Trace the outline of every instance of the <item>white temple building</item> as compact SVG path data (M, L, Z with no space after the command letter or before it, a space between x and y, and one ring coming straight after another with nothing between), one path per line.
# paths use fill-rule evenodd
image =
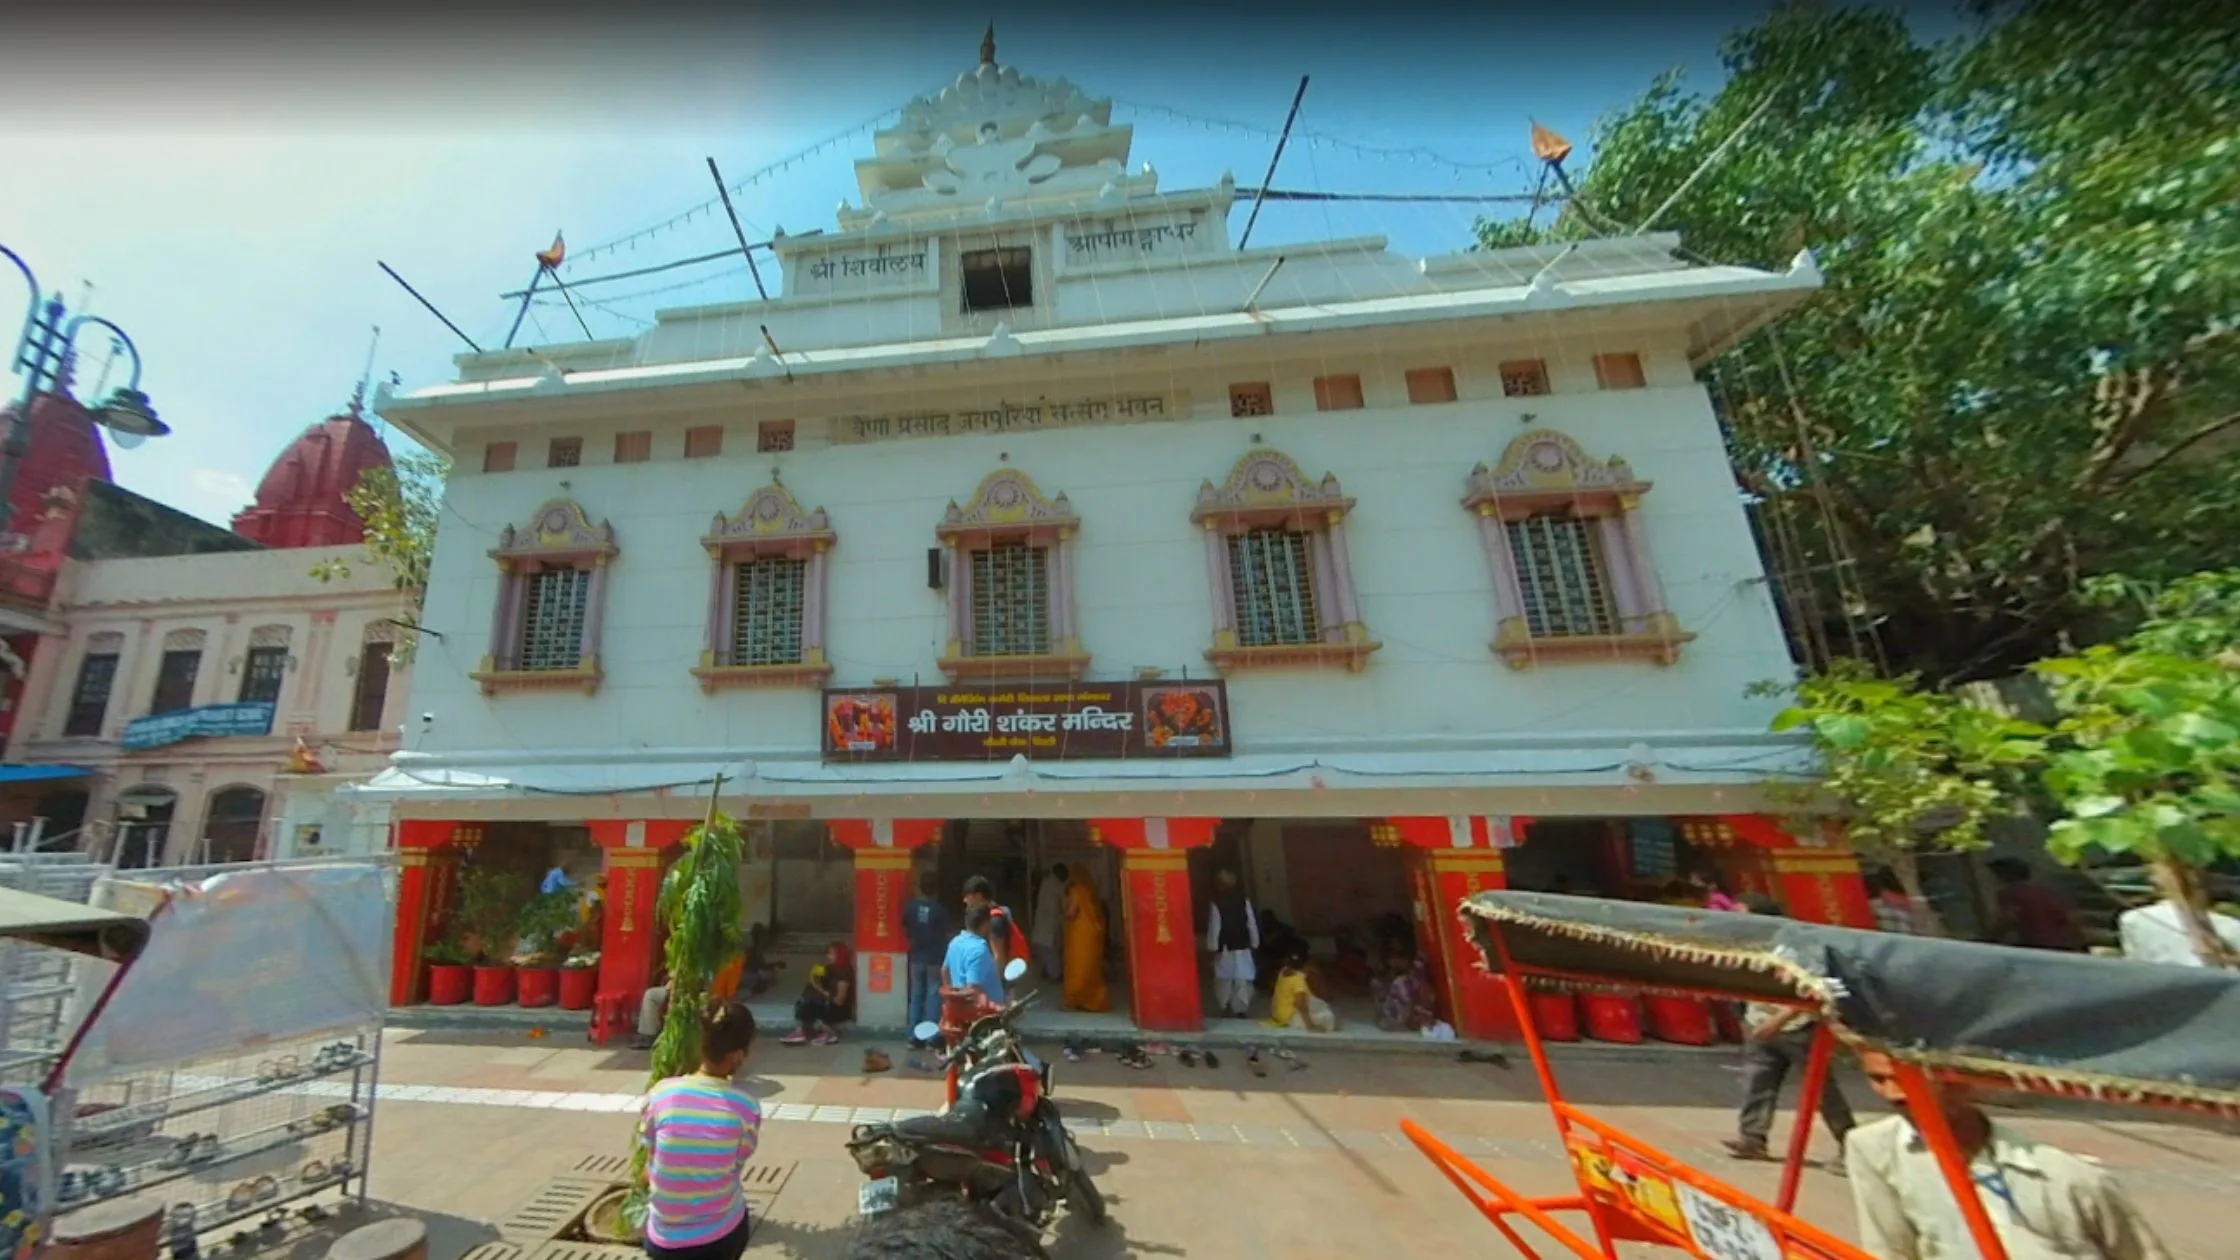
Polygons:
M1411 259L1374 237L1234 247L1235 184L1166 192L1105 99L996 63L992 32L979 65L878 133L832 228L774 242L782 287L767 300L664 311L637 337L460 356L457 381L381 392L377 411L456 463L431 575L404 750L362 794L395 814L407 866L395 999L418 999L420 948L441 929L460 850L533 869L574 845L597 846L607 867L603 991L628 995L646 983L653 944L650 877L722 777L721 808L750 826L749 914L786 932L855 943L866 1023L899 1019L903 974L893 916L925 870L945 895L977 873L1025 910L1031 873L1059 860L1087 864L1112 909L1115 1008L1151 1028L1194 1028L1202 1016L1194 938L1214 867L1237 869L1259 902L1311 938L1389 914L1414 923L1463 1031L1490 1036L1504 1017L1447 926L1453 898L1506 882L1642 895L1695 861L1785 897L1800 917L1851 918L1858 865L1833 839L1784 835L1761 784L1809 767L1805 747L1766 728L1779 702L1744 690L1794 670L1699 367L1809 295L1821 280L1808 256L1783 273L1681 262L1670 234Z

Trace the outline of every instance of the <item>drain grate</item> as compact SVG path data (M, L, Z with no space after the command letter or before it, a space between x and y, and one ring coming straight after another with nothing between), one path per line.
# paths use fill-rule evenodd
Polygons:
M620 1178L628 1171L631 1156L611 1154L592 1154L581 1157L572 1170L573 1174L590 1177Z
M773 1196L782 1189L796 1167L794 1162L759 1164L749 1160L741 1179L750 1194L759 1190Z
M462 1256L459 1260L521 1260L524 1251L520 1246L507 1242L486 1242L473 1247Z
M524 1260L642 1260L644 1253L639 1247L554 1240L546 1242L528 1252Z
M549 1183L536 1192L529 1201L498 1227L499 1236L506 1242L528 1248L550 1240L575 1221L608 1186L606 1179L561 1178Z

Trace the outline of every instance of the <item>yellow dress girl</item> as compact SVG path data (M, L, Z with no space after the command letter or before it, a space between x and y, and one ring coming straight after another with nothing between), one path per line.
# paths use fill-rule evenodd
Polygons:
M1071 871L1065 906L1064 991L1066 1009L1099 1013L1109 1009L1110 1003L1104 976L1104 952L1106 937L1106 921L1084 867L1076 864Z

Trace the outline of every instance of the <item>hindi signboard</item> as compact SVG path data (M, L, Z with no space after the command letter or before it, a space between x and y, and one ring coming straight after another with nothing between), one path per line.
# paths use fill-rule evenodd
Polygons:
M167 746L192 738L260 736L270 735L276 706L270 702L248 702L202 706L135 719L126 724L121 743L126 751L135 751Z
M925 411L893 415L852 415L837 417L830 422L829 440L838 446L883 440L918 437L991 435L1102 424L1147 422L1181 418L1189 409L1183 397L1152 394L1014 403L1006 402L947 411Z
M1070 683L948 688L835 689L824 692L823 756L831 761L1006 761L1017 755L1046 760L1229 756L1230 752L1225 686L1219 679L1148 682Z

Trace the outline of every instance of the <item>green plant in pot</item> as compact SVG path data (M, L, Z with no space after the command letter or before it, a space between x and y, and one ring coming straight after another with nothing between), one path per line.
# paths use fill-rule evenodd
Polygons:
M518 971L520 1005L531 1007L549 1005L556 1000L561 959L560 938L579 922L580 901L577 893L565 887L531 897L521 908L513 923L518 945L513 961Z
M712 799L707 820L682 838L683 853L663 878L656 906L657 923L666 933L664 960L671 993L664 1022L653 1049L649 1085L696 1069L700 1062L698 1016L715 977L741 950L742 905L736 872L744 857L744 841L733 822L715 811ZM643 1238L648 1192L645 1147L634 1142L629 1183L593 1206L586 1218L587 1231L614 1241L633 1242Z
M522 907L534 893L534 884L523 873L485 868L472 868L460 875L459 888L460 899L455 921L462 934L471 941L475 959L474 1000L478 1006L500 1005L512 999L514 974L509 962L515 937L515 923Z

